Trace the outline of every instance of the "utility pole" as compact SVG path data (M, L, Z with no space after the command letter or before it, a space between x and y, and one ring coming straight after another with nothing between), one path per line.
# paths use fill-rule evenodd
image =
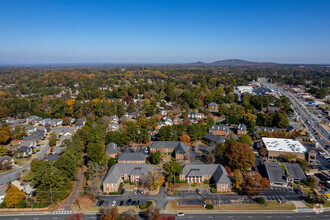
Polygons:
M219 196L219 209L220 207L220 194Z

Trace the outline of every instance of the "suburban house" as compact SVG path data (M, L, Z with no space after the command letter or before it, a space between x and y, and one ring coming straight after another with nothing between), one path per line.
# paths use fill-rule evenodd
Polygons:
M138 182L141 178L152 170L152 167L149 165L144 163L138 164L126 163L118 163L111 167L102 183L103 187L103 192L106 193L119 191L118 190L120 183L120 182L127 181L134 182Z
M216 103L212 102L208 104L208 108L210 111L211 112L218 112L218 105Z
M276 132L280 132L284 130L279 128L273 127L256 127L257 133L258 134L260 134L260 132L271 132L269 133Z
M26 129L26 133L29 134L30 134L36 131L36 128L34 126L30 125L25 127Z
M118 152L117 148L117 144L113 142L110 142L106 147L106 151L107 155L108 155L113 158L115 158L117 156Z
M163 109L161 110L160 111L162 116L167 116L169 112L169 110L165 110Z
M0 156L0 169L11 168L14 164L14 159L11 157L7 155L2 155L4 156Z
M209 133L212 133L213 135L224 136L228 136L229 134L229 128L227 126L214 124L215 125L212 125L209 129Z
M269 179L271 185L274 186L278 185L283 186L287 186L287 178L280 164L279 163L269 162L264 162L265 171L268 179Z
M109 130L112 131L118 131L119 129L119 124L116 122L112 122L109 126Z
M58 153L54 153L52 154L48 154L46 157L46 161L49 161L58 159L60 156L60 154Z
M18 149L18 153L19 157L27 157L32 154L32 148L25 146L23 146Z
M304 181L306 178L306 176L302 169L300 165L296 163L283 163L286 169L286 173L288 177L288 180L292 182L300 181Z
M25 146L31 148L35 148L37 144L36 141L32 140L24 140L20 142L19 141L19 146Z
M280 111L280 108L278 107L266 107L262 109L263 111L269 113L270 112L274 112L275 113Z
M237 129L237 135L243 135L247 134L247 128L245 124L241 123L241 125L240 123Z
M150 152L163 151L161 152L168 153L174 153L175 158L178 160L183 160L185 159L185 155L187 151L187 147L186 146L183 142L179 141L154 141L150 146Z
M203 119L204 117L204 113L193 112L189 112L188 114L188 118L193 119Z
M207 133L203 138L203 140L209 143L210 144L214 144L218 145L219 143L223 143L228 139L225 137L221 137L216 135L210 134L212 133Z
M86 119L84 118L78 118L75 124L76 127L81 128L85 125L86 121Z
M131 163L138 164L145 163L146 159L146 157L145 155L141 153L129 152L125 152L121 154L118 159L118 163Z
M218 164L188 164L183 167L182 173L180 175L180 179L181 181L185 181L185 180L189 183L202 183L206 180L210 180L210 184L215 184L216 188L218 192L226 192L231 191L232 184L230 179L226 170L222 165Z
M270 160L275 160L287 155L294 155L298 158L300 159L304 159L306 158L307 150L300 142L292 139L276 138L270 138L264 137L263 136L262 141L267 150L267 158Z

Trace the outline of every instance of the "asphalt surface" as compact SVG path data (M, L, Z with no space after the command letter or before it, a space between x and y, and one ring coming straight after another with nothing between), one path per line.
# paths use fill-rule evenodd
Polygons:
M186 214L182 217L175 216L177 220L191 219L226 219L230 220L235 219L239 220L254 219L258 219L262 220L267 219L280 219L278 220L291 219L330 219L330 212L318 213L301 213L296 213L210 213L190 214ZM0 220L64 220L68 215L50 214L45 215L18 215L0 216ZM88 214L82 219L86 220L89 219L91 220L100 219L98 215L94 214ZM173 215L172 213L168 215Z
M21 172L26 169L30 168L30 164L28 164L24 166L19 168L12 171L1 174L0 175L0 185L6 184L18 179L19 179L20 175ZM43 159L45 155L49 148L49 144L47 143L42 149L40 153L37 155L37 159L41 160L42 159Z
M324 149L326 145L330 145L329 134L329 132L321 125L320 121L316 117L316 116L309 112L303 104L295 97L290 93L285 91L280 88L275 87L269 83L263 82L263 83L267 88L272 89L288 97L290 100L293 107L296 112L308 129L309 131L314 137L318 142L321 146Z

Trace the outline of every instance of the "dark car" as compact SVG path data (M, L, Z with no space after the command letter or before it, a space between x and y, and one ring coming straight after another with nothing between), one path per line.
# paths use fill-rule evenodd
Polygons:
M200 194L200 189L196 189L196 193L199 194Z
M123 200L121 201L120 201L119 205L122 206L123 206L124 202Z
M132 204L132 199L128 199L130 200L127 200L127 206L133 205Z
M132 203L133 207L134 206L136 205L136 201L134 200Z

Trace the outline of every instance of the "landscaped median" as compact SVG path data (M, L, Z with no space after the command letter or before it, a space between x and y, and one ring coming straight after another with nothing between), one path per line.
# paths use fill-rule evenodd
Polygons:
M181 211L184 212L193 212L197 211L210 212L215 212L220 211L218 212L232 211L236 211L234 212L240 211L244 212L253 211L287 211L292 212L290 211L295 211L296 209L295 205L290 202L285 202L284 204L280 204L276 201L268 201L267 200L266 205L261 205L256 203L252 204L220 204L220 209L219 206L215 204L213 205L213 209L207 209L201 205L197 206L179 206L177 201L171 201L173 202L168 202L166 206L166 211L170 212L171 213L176 213Z

